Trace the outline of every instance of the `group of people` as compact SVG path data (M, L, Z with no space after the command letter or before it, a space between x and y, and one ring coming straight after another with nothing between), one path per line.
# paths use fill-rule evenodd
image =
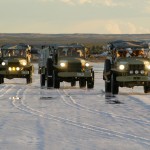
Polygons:
M59 51L59 55L62 56L69 56L82 57L83 55L82 51L80 49L70 48L72 49L68 49L64 48L66 49L60 49Z
M25 56L25 51L23 50L15 50L11 49L9 50L5 50L4 52L4 56L7 57L20 56Z
M116 52L116 56L119 57L144 57L145 53L144 55L144 49L139 49L133 50L129 49L131 50L117 50Z

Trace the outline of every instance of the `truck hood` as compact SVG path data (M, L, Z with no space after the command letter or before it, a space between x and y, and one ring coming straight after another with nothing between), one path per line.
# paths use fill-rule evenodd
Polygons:
M128 58L124 59L119 59L117 62L117 64L130 64L134 65L139 64L149 64L150 63L150 59L144 58L133 58L135 59L131 58Z
M4 59L1 61L8 62L19 62L23 60L27 60L23 58L10 58L8 59Z
M85 65L87 61L85 59L79 58L67 57L68 58L64 57L66 58L60 58L58 61L58 63L62 62L73 63L81 63L82 67L83 66Z

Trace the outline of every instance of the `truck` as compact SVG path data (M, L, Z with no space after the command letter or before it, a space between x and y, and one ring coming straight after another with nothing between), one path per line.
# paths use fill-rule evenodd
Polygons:
M148 42L144 41L134 41L136 40L131 41L117 40L118 41L113 41L108 43L107 46L108 55L107 56L104 63L103 75L103 79L105 82L105 92L107 93L118 94L119 92L119 87L123 87L132 88L136 86L143 86L144 92L145 93L149 93L150 91L150 46Z
M47 85L47 88L60 88L60 83L64 81L69 82L72 86L76 86L76 81L79 81L79 84L80 88L86 87L90 89L95 87L94 86L94 72L93 68L90 64L86 59L87 58L86 53L86 48L84 45L80 44L66 44L68 45L60 44L49 44L51 45L44 47L43 45L41 50L40 51L39 66L40 82L41 87Z
M32 83L32 74L34 69L30 59L31 57L31 46L27 45L29 44L20 43L16 45L10 44L6 44L1 46L0 53L0 84L4 83L4 78L10 79L17 78L26 78L26 82L27 84Z

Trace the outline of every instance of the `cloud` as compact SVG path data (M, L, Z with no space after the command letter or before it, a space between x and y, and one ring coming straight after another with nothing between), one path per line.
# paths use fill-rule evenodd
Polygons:
M82 5L88 3L92 3L92 0L60 0L61 2L71 5L69 4L74 5Z
M119 6L117 5L122 6L125 4L126 6L128 3L126 1L122 2L119 0L55 0L55 2L60 2L70 5L82 5L87 4L98 5L96 4L110 7ZM45 2L52 2L53 1L54 3L54 0L40 0L38 1Z
M150 11L150 7L149 6L145 6L145 8L141 11L144 13L148 13L149 15Z
M136 5L139 8L146 8L147 6L147 9L150 3L149 0L141 0L143 1L139 0L36 0L34 1L47 2L52 2L63 3L67 5L75 5L73 6L80 5L91 4L93 7L93 5L97 6L100 5L98 6L114 7L126 7L135 8Z
M120 28L119 24L113 21L109 21L107 22L105 27L108 33L115 34L122 34L122 32Z
M39 0L37 1L44 2L53 2L55 0Z
M142 26L140 26L131 22L124 22L124 23L119 21L113 22L115 21L110 21L106 26L106 28L109 33L116 34L129 34L127 33L132 34L137 34L150 33L150 28L146 28Z
M75 23L71 26L70 26L65 29L64 28L64 32L71 33L89 33L106 34L135 34L150 33L150 28L145 28L144 26L140 26L135 24L131 22L123 22L119 20L90 20L92 21L87 21Z

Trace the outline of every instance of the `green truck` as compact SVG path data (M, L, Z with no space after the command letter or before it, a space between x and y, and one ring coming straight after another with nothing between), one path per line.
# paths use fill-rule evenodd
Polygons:
M86 59L86 51L85 46L78 44L63 45L59 44L52 44L40 50L39 69L41 87L47 85L47 88L52 88L50 87L56 88L60 88L60 83L64 81L72 83L71 84L71 86L75 86L76 85L76 81L79 81L79 84L80 88L86 87L90 89L94 87L94 73L93 68L90 64Z
M104 82L105 80L105 92L107 93L118 94L119 92L119 87L125 87L132 88L135 86L143 86L144 88L144 93L149 93L150 91L150 49L148 42L144 41L129 41L117 40L119 41L114 41L110 42L107 46L108 54L104 64L103 77Z
M31 56L31 47L29 45L22 43L20 43L16 45L6 44L2 46L1 45L0 56L0 84L4 83L4 78L10 79L17 78L26 78L26 82L27 84L32 83L32 81L33 65L32 65L30 60Z

